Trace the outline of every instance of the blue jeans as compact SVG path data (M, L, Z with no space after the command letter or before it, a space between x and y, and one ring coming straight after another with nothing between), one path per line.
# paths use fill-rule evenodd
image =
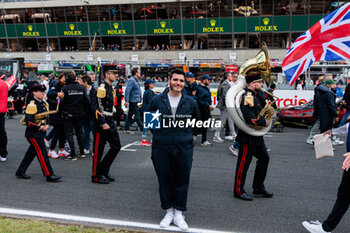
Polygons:
M93 125L93 121L88 121L84 120L82 124L83 128L83 135L84 145L84 149L89 150L90 146L90 132L92 131Z
M339 127L343 126L346 122L350 114L350 110L346 110L346 111L343 118L342 117L342 121L340 123Z
M143 128L142 137L142 139L146 139L147 138L147 134L148 130L147 128Z
M129 130L131 119L134 114L135 116L135 120L139 127L142 132L143 130L143 125L140 118L140 112L137 103L129 103L129 109L127 117L125 124L125 129L126 131Z

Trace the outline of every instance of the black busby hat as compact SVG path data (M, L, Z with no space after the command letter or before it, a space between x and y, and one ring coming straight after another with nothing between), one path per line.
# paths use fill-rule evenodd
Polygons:
M32 92L40 91L45 92L46 88L44 85L36 84L35 85L34 84L30 90Z
M253 82L257 82L262 81L262 76L261 78L260 74L256 73L258 74L250 74L245 76L246 82L248 84Z

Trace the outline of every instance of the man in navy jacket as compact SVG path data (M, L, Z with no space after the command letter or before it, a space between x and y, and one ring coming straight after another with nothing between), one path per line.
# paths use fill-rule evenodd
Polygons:
M201 77L201 81L200 84L196 85L195 90L196 94L196 98L200 112L202 122L203 121L207 121L210 117L210 111L212 111L213 110L211 98L211 93L208 87L210 83L211 78L210 76L205 74ZM211 146L211 144L207 139L207 128L203 127L202 127L201 131L202 135L202 139L201 146Z
M186 207L191 168L193 157L193 145L192 128L183 124L182 128L180 122L185 123L195 119L199 119L199 112L197 104L192 97L182 93L185 82L185 73L179 69L174 69L171 73L169 80L169 90L157 96L153 97L149 106L148 110L160 114L161 125L159 129L153 129L152 158L153 164L158 178L161 203L161 207L166 211L166 215L160 223L160 227L164 228L169 226L173 222L182 230L187 230L188 228L181 211L186 211ZM168 124L169 122L178 123L176 126Z

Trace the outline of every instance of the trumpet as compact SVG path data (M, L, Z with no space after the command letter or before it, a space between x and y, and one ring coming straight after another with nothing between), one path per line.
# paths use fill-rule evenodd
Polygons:
M261 89L261 91L262 91L273 97L275 99L272 101L267 101L267 102L263 109L259 112L258 117L259 118L263 116L266 120L271 120L274 115L275 111L274 107L273 109L273 104L279 99L278 97L269 92L264 89Z

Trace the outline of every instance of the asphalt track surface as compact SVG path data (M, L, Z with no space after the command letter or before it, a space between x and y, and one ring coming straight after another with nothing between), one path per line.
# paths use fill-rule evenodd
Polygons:
M275 133L270 137L265 138L266 146L271 148L269 169L265 184L268 190L274 192L274 198L270 199L256 198L250 203L233 198L233 187L236 159L228 149L230 142L215 144L209 148L201 147L198 142L195 147L188 202L188 211L184 213L190 227L213 230L256 233L285 233L306 232L301 225L302 220L324 220L330 212L335 200L342 173L341 166L343 160L342 153L346 151L344 145L336 147L335 157L316 161L313 147L305 143L308 133L308 129L286 128L283 133ZM92 156L76 161L51 160L55 174L64 176L61 183L47 183L43 177L38 160L34 160L26 173L32 176L31 180L17 179L14 174L27 149L28 144L24 137L25 128L19 124L20 115L5 122L9 140L8 147L9 152L8 161L0 164L0 207L22 209L55 213L147 223L158 224L164 214L160 207L157 181L151 160L151 148L135 145L128 147L129 151L121 151L113 164L111 171L117 181L108 185L91 184L91 178ZM350 233L350 216L349 211L334 232ZM140 140L142 134L128 135L120 132L122 146ZM250 194L255 163L253 158L246 180L246 191ZM213 133L208 135L211 142Z

